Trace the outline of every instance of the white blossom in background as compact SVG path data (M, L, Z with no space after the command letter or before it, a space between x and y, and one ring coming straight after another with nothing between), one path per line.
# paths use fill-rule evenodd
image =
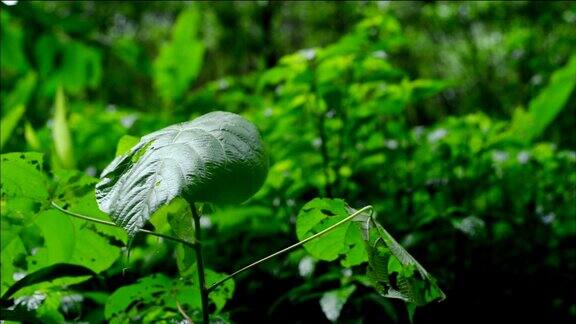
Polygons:
M26 276L26 272L14 272L13 274L13 278L16 282L17 281L25 277Z
M382 50L378 50L380 51L375 51L371 54L375 57L381 59L386 59L388 56L386 52Z
M85 173L89 176L93 177L96 176L97 172L97 171L96 167L92 166L88 166L85 170Z
M321 147L322 143L322 139L318 137L313 140L312 145L315 149L319 149Z
M221 79L217 81L218 83L218 89L221 90L225 90L229 88L230 86L230 82L226 79Z
M300 261L298 265L298 268L300 276L307 278L311 276L314 271L316 263L316 262L313 258L309 256L304 256Z
M550 224L554 222L556 218L556 214L554 212L550 212L542 217L541 219L544 224Z
M61 307L65 313L66 313L78 307L80 303L84 300L83 296L79 294L73 294L62 297L61 302Z
M353 273L352 270L353 269L347 268L345 270L344 268L341 272L344 277L351 277Z
M448 134L447 130L443 128L438 128L440 129L437 129L428 134L428 141L431 142L436 142L443 138Z
M500 163L506 161L508 158L508 153L504 151L498 151L498 150L492 152L492 158L493 162L498 163Z
M393 150L397 149L398 147L398 141L391 139L392 140L387 140L385 141L385 145L388 149Z
M530 153L526 151L520 151L517 156L517 160L519 164L525 164L529 161L530 157Z
M14 301L15 305L20 305L25 306L28 311L30 311L38 309L46 298L46 295L40 292L34 292L34 294L30 296L23 296L18 298Z
M471 237L473 237L480 233L485 228L485 224L484 220L474 216L468 216L455 224L454 226L461 231Z
M419 139L424 135L426 128L423 126L417 126L413 128L414 137L415 136L418 140Z
M211 218L209 215L202 215L200 218L199 223L200 221L200 228L205 229L209 229L212 227L212 223Z
M316 56L316 49L312 48L308 49L303 49L299 51L298 50L298 54L308 60L313 60Z
M276 207L280 206L281 202L281 199L278 197L276 197L274 198L272 203L274 207Z
M331 292L324 294L320 301L321 307L325 315L329 320L333 322L337 320L340 314L343 305L337 295L337 292Z
M130 114L130 115L123 117L120 122L121 122L122 126L127 129L131 128L136 120L138 119L138 116L135 114Z

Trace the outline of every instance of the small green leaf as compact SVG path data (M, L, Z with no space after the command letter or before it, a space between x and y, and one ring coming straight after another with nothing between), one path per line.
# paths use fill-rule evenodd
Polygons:
M115 318L125 321L136 320L136 318L140 318L143 313L159 308L165 312L170 308L175 310L178 304L189 314L194 313L186 309L197 310L201 309L200 291L196 281L191 281L187 279L171 279L162 274L156 274L140 279L137 283L119 288L108 298L105 308L105 316L108 320ZM234 290L234 280L229 280L210 293L209 297L211 302L215 304L216 308L216 313L220 312L228 300L232 297ZM206 280L208 285L217 281L226 276L207 269L206 270ZM196 278L195 273L189 277ZM132 311L137 309L137 313Z
M120 138L120 139L118 143L115 156L117 157L126 153L140 141L140 138L133 136L129 135L125 135Z
M0 124L0 149L4 147L5 144L10 138L14 129L15 129L23 115L24 115L25 109L24 105L19 105L11 110L1 119Z
M102 173L101 180L96 187L96 196L100 209L109 214L116 223L133 235L139 230L156 210L176 197L184 197L187 201L232 203L245 201L258 190L266 178L268 167L268 158L256 127L247 120L236 114L224 112L211 112L192 121L171 126L152 133L142 138L138 144L127 153L116 158Z
M219 313L223 308L229 299L230 300L233 296L235 288L235 282L232 280L228 280L220 285L210 292L209 297L210 301L214 303L216 307L216 313ZM214 283L215 283L227 276L222 273L218 273L211 270L207 268L206 275L206 283L208 287Z
M43 166L43 155L40 153L30 153L12 153L2 154L0 163L2 171L0 174L0 181L2 185L1 189L3 198L6 197L25 197L37 202L45 201L48 197L47 179L41 171Z
M169 278L161 274L157 274L140 279L138 282L132 285L128 285L120 288L110 295L106 303L104 312L107 320L126 312L130 306L136 303L152 303L164 294L167 293L172 285L172 280Z
M363 247L364 243L361 233L358 227L354 226L352 222L348 222L323 235L323 236L304 245L305 249L313 256L321 260L330 261L336 260L340 256L344 257L342 264L347 267L360 264L367 261L367 256ZM299 240L303 240L315 234L340 221L349 215L349 209L347 205L343 200L337 199L323 199L317 198L304 205L297 217L296 226L296 232Z
M33 127L30 123L29 121L25 121L24 135L26 142L31 150L36 151L41 151L41 145L40 140L36 132Z

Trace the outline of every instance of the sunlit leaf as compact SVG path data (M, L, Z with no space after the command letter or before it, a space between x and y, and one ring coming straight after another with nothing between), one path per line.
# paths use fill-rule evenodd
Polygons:
M127 153L116 158L102 173L101 180L96 187L98 204L101 210L109 214L116 223L126 229L133 236L145 223L156 210L176 197L181 196L190 201L231 202L242 202L255 193L260 187L266 177L268 165L267 156L256 127L251 123L238 115L224 112L213 112L200 117L192 121L171 126L155 132L143 137L140 142Z
M67 109L63 90L60 87L57 92L55 101L54 122L53 130L52 134L53 138L55 151L58 162L58 165L64 168L74 168L76 163L74 158L73 147L69 128L66 115L67 115Z

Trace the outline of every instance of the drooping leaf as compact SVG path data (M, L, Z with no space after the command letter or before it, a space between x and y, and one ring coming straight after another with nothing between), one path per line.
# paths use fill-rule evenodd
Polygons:
M101 180L96 187L96 195L100 209L109 214L117 224L127 230L130 235L135 234L158 208L180 195L190 201L234 203L246 200L259 189L266 177L268 165L267 156L258 131L253 124L236 114L224 112L212 112L194 120L165 128L143 137L138 144L125 154L116 158L102 173Z
M445 295L437 285L434 278L380 225L371 216L367 211L356 216L351 222L341 225L330 232L304 245L307 251L313 256L323 260L331 261L341 256L343 266L357 265L367 261L367 276L376 290L384 297L400 299L418 306L437 300L444 299ZM302 240L357 211L348 206L343 200L333 199L315 199L304 206L298 216L297 223L298 238ZM362 245L364 251L360 254L357 245Z
M66 277L91 276L96 274L93 271L86 267L70 264L61 263L46 267L31 273L19 280L4 293L0 299L3 303L7 300L19 290L25 287L30 286L42 282L53 280L57 278Z

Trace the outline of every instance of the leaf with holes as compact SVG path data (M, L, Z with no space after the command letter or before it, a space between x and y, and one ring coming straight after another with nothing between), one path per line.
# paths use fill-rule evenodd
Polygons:
M367 261L367 257L364 247L364 242L359 228L352 224L356 222L349 222L338 227L327 233L320 238L309 242L304 245L305 249L313 256L321 260L330 261L335 261L339 256L343 257L342 264L347 267L357 265ZM346 203L346 202L340 199L323 199L317 198L304 205L297 217L296 226L297 235L299 240L303 240L337 223L349 215L351 210Z
M423 305L433 301L445 299L445 295L437 285L435 280L367 211L356 216L351 222L341 225L323 236L304 245L307 251L313 256L321 260L332 261L341 258L342 265L346 267L367 263L367 275L371 284L383 297L400 299L415 306ZM357 211L347 205L345 201L338 199L314 199L303 207L297 218L296 228L298 237L301 241L347 217Z
M184 197L188 201L226 203L237 203L246 200L258 190L266 178L268 167L267 155L256 127L250 122L238 115L226 112L212 112L189 122L174 125L157 131L143 137L138 144L125 154L118 157L103 171L100 182L96 185L96 196L100 209L109 214L114 221L131 235L135 234L158 208L179 196Z

